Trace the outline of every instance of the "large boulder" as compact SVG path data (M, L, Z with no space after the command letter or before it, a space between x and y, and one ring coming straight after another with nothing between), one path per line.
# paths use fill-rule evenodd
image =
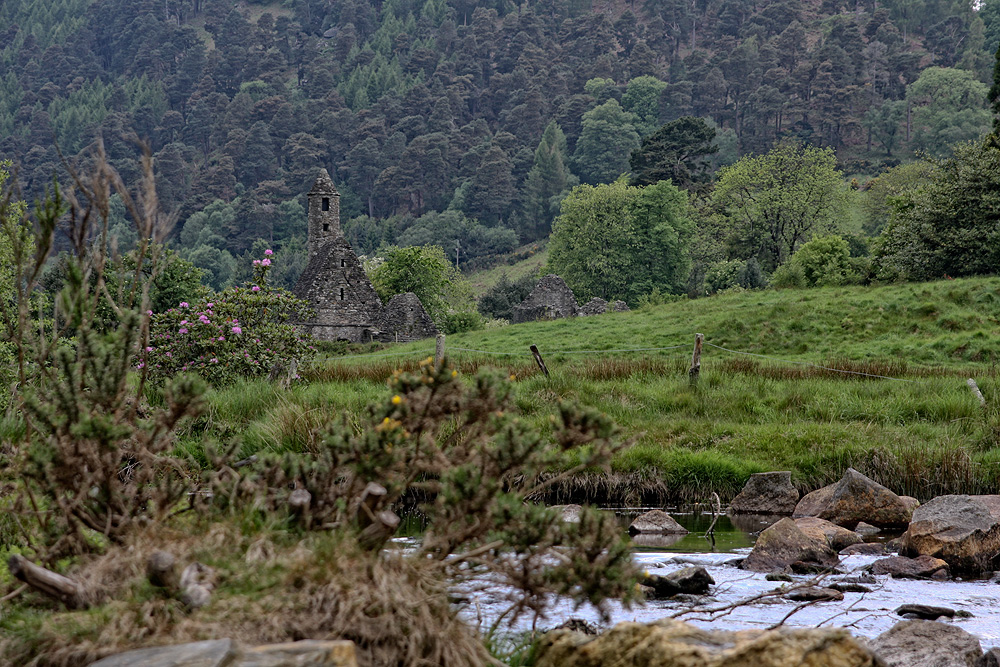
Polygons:
M661 510L651 510L637 517L631 524L628 529L630 534L656 534L660 535L671 534L687 534L689 531L682 526L668 514Z
M983 653L979 640L967 632L953 625L934 621L916 620L900 621L889 630L872 640L869 645L888 667L975 667Z
M888 574L895 578L926 579L935 579L944 580L948 578L949 572L948 564L943 560L926 555L922 555L915 558L896 556L890 557L873 562L869 568L872 573L878 575Z
M835 551L839 552L846 547L863 542L862 537L856 533L831 522L814 517L803 517L794 520L795 524L808 536L815 540L826 543Z
M799 562L816 565L823 569L832 569L840 564L837 554L825 541L817 541L805 534L792 519L786 517L765 530L760 534L751 553L743 562L741 567L750 571L763 572L783 571L791 568L792 564Z
M910 556L927 555L942 559L950 566L953 574L976 575L1000 569L1000 495L947 495L937 497L915 510L908 529L902 536L901 555Z
M537 667L631 667L635 665L668 665L672 667L800 667L804 665L819 667L874 667L880 664L872 653L845 630L832 628L756 630L735 632L717 631L713 633L673 619L663 619L650 624L628 622L620 623L596 638L567 631L550 632L542 638L535 663Z
M913 509L909 502L852 468L848 468L839 482L806 495L795 508L793 517L817 517L851 529L861 522L884 528L905 528L911 517Z
M680 594L697 595L709 594L710 586L715 584L714 580L704 567L691 566L663 575L647 575L640 583L651 590L653 599L667 599Z
M741 492L733 499L730 505L730 510L734 513L775 514L788 514L792 513L799 499L799 491L791 484L791 473L787 471L757 473L751 475Z

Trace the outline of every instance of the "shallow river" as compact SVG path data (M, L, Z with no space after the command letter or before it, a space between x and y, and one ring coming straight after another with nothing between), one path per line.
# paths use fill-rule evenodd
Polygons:
M805 605L776 597L737 607L718 618L708 611L768 592L784 584L765 580L765 575L737 569L734 562L750 552L756 533L768 523L739 520L741 530L721 516L716 528L715 552L703 535L711 517L671 512L673 516L692 532L683 538L661 546L636 547L635 560L652 574L661 574L692 565L703 565L716 581L709 596L697 602L651 601L628 610L612 603L611 625L621 621L649 622L699 608L706 611L684 614L681 619L709 629L765 629L780 622L797 608L802 607L784 621L784 625L794 627L849 627L854 635L873 637L889 629L902 618L893 612L902 603L916 603L947 607L972 613L972 618L956 618L949 621L978 637L984 649L1000 645L1000 583L994 580L936 582L896 579L885 576L875 577L875 583L864 584L872 590L867 593L844 593L844 601ZM599 615L590 607L575 609L570 602L555 600L546 619L521 618L506 628L512 633L555 626L570 618L578 618L599 624ZM487 591L477 596L477 611L466 611L469 620L488 623L506 609L501 590L494 593ZM873 556L842 556L842 568L848 577L860 575L862 569L878 558ZM796 577L794 582L807 581L810 577ZM843 577L835 576L826 580L831 583Z

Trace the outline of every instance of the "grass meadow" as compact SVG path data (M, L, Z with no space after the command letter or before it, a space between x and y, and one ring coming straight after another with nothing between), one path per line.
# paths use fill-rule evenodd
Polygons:
M554 413L559 399L572 399L610 415L634 443L617 456L610 471L587 472L554 489L550 499L634 504L706 500L714 492L731 499L752 472L791 469L795 483L805 491L836 480L851 465L898 492L925 499L941 493L996 493L1000 476L1000 417L996 362L1000 355L1000 278L877 287L853 287L731 293L625 313L519 325L447 337L447 357L467 377L486 367L514 378L516 406L526 419L544 422ZM305 381L285 391L264 381L239 384L212 394L210 411L188 429L183 446L196 454L205 439L239 443L242 456L261 451L308 450L321 446L315 428L333 411L358 421L366 419L366 405L383 396L393 371L411 369L433 352L433 341L394 346L372 354L321 358L303 372ZM691 386L687 374L695 331L706 334L700 381ZM537 344L551 373L547 378L539 372L527 348ZM975 377L988 402L984 410L965 383Z

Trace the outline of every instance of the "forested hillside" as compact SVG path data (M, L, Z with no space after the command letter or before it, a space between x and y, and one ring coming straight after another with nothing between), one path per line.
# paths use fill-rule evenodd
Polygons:
M100 136L112 162L127 179L138 177L134 137L147 141L155 156L161 205L177 217L173 242L216 289L237 280L239 260L259 238L277 250L276 280L288 285L302 268L305 228L301 197L319 167L327 167L338 186L350 241L363 254L384 243L444 245L452 257L458 240L464 262L546 237L561 200L576 183L608 183L630 170L629 155L663 124L687 116L704 119L717 130L710 169L767 151L784 138L833 149L842 172L863 177L912 159L915 151L945 156L954 142L978 137L991 125L985 97L1000 33L1000 0L988 0L976 9L968 0L809 1L781 0L645 0L617 2L574 0L299 0L268 4L210 0L25 0L0 4L0 158L12 159L25 198L31 201L63 173L60 154L72 162ZM119 227L121 247L129 246L125 223Z

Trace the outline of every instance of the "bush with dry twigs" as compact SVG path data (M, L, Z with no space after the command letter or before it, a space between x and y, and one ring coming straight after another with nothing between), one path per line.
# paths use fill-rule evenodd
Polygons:
M511 613L542 612L554 593L603 609L609 598L634 599L636 573L628 546L612 515L587 510L575 524L530 499L581 469L605 466L624 443L608 418L564 403L547 431L517 417L508 379L485 371L466 379L448 365L425 362L412 372L394 374L385 400L371 406L368 419L352 423L333 412L315 425L316 451L233 462L232 452L209 454L209 465L201 469L174 453L174 432L183 419L201 410L202 382L182 376L161 389L146 381L148 368L137 361L149 344L148 290L168 223L158 215L149 156L136 199L98 151L88 176L75 174L72 190L54 195L34 212L34 243L15 247L17 294L5 307L5 340L16 344L19 381L15 399L25 426L2 450L11 453L2 481L12 492L20 535L13 563L41 562L68 575L76 611L61 611L62 599L37 586L16 588L0 596L13 610L0 616L0 654L22 665L73 665L128 648L214 635L254 642L336 637L355 640L362 665L495 664L477 631L463 623L452 596L458 583L465 596L486 585L509 598ZM108 197L120 193L137 225L136 274L112 290L103 275L115 244L108 242ZM32 294L58 228L66 228L73 248L64 287L50 314L32 312ZM147 558L161 550L207 574L198 605L146 572ZM403 505L416 506L426 519L424 534L412 544L393 540ZM28 216L5 216L0 210L7 238L25 238ZM113 332L95 326L98 308L112 310L119 325ZM569 455L577 465L555 475Z

